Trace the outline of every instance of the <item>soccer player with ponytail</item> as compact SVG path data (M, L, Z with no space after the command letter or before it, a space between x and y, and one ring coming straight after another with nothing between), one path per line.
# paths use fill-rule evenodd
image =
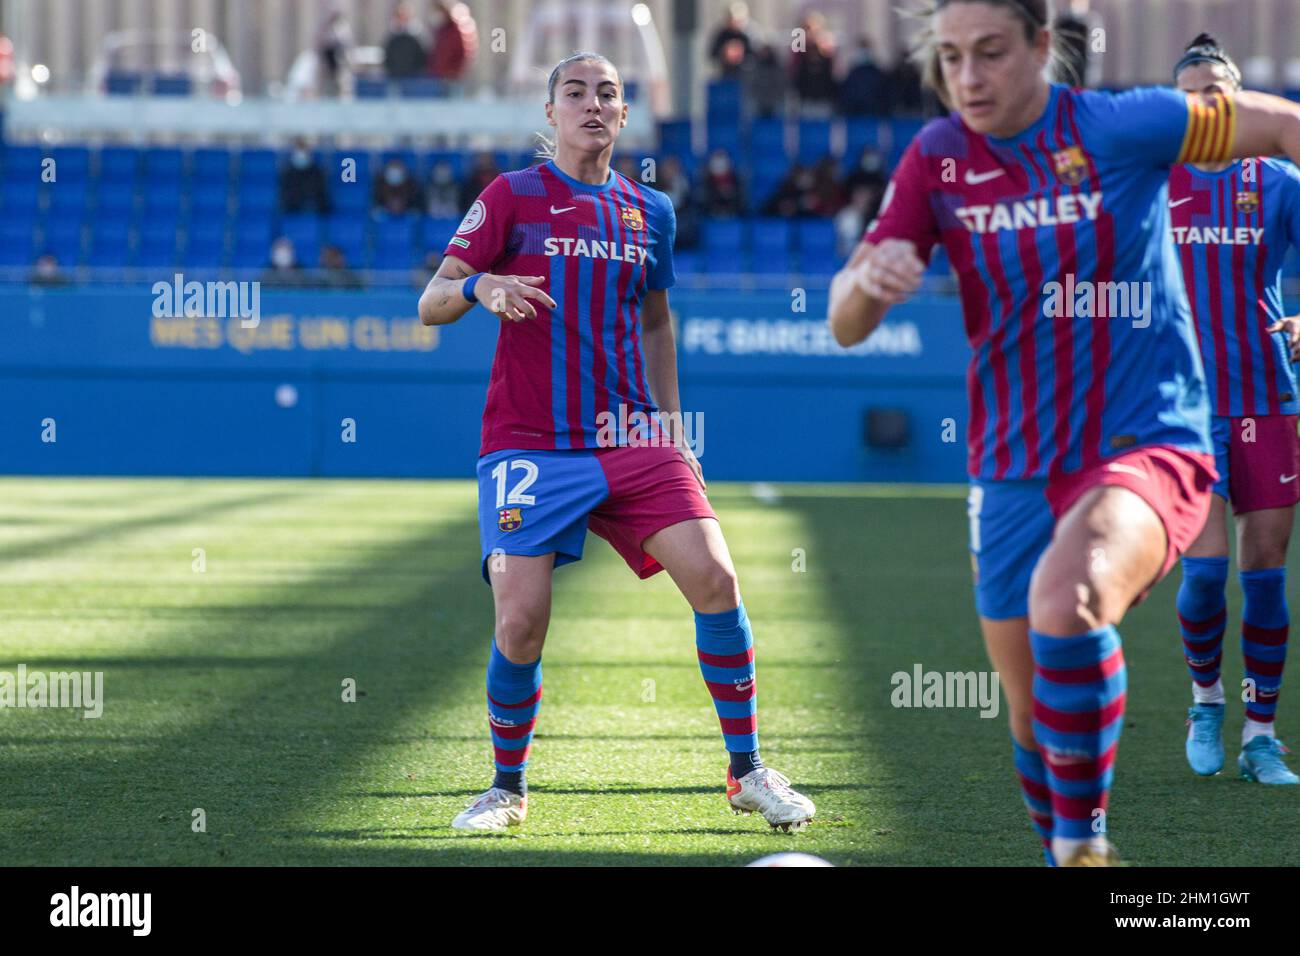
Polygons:
M848 346L871 334L889 308L915 293L934 245L943 244L958 276L966 331L973 353L968 375L971 548L976 571L975 600L986 645L1007 697L1016 770L1050 864L1114 865L1106 824L1127 685L1118 627L1126 611L1166 574L1202 531L1215 479L1205 379L1169 225L1167 187L1172 166L1278 153L1300 159L1300 107L1281 98L1247 92L1202 97L1164 88L1136 89L1117 94L1071 89L1046 79L1053 44L1047 0L937 0L928 9L920 54L928 82L953 113L927 124L908 148L889 186L879 217L832 284L829 323L839 343Z
M666 569L694 612L697 658L720 724L729 759L725 798L736 813L760 813L773 828L800 829L814 816L814 804L759 758L753 636L725 538L706 497L701 468L684 437L667 289L673 284L674 210L666 195L610 170L612 151L628 111L618 70L599 53L577 53L561 61L550 74L545 114L556 133L553 156L542 165L498 175L474 203L447 247L442 265L420 299L419 313L425 325L451 324L480 302L501 321L488 391L478 467L482 570L492 589L496 617L487 670L487 703L496 774L491 787L452 821L457 830L499 832L523 822L527 811L525 770L542 693L541 654L549 623L554 568L580 560L588 528L608 541L641 579Z
M1280 274L1287 249L1300 244L1300 173L1293 164L1266 156L1224 162L1178 165L1171 174L1169 200L1172 235L1179 257L1207 379L1218 477L1206 526L1182 558L1183 576L1177 600L1180 631L1193 686L1185 753L1194 773L1217 774L1225 761L1222 733L1226 701L1220 670L1225 629L1229 546L1225 507L1231 502L1237 532L1239 577L1244 597L1240 640L1246 676L1245 715L1237 772L1244 778L1266 784L1298 784L1300 778L1284 764L1286 749L1274 734L1274 721L1287 649L1289 618L1285 595L1287 550L1300 491L1300 440L1297 436L1297 378L1291 362L1300 350L1300 318L1284 314ZM1242 89L1240 69L1213 37L1203 33L1190 44L1174 69L1174 84L1185 93L1205 96L1234 95Z

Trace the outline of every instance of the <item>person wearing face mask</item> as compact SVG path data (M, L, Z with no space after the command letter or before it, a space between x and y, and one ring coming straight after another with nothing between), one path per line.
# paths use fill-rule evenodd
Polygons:
M745 204L741 185L727 153L721 149L715 149L709 157L702 185L703 203L707 216L722 218L742 215Z
M454 170L447 161L438 161L432 167L426 189L426 211L429 216L437 218L457 218L463 211L460 205L460 187L456 180Z
M305 140L300 137L294 141L293 146L281 169L279 180L281 211L292 214L307 212L326 214L330 213L330 202L323 169L312 155Z
M263 271L259 281L264 285L271 287L299 286L304 284L304 275L297 261L296 250L291 240L284 236L280 236L273 241L269 254L270 262L269 268Z
M406 164L401 159L394 157L384 164L376 178L373 194L373 202L378 209L391 215L402 215L421 206L421 200L419 187Z

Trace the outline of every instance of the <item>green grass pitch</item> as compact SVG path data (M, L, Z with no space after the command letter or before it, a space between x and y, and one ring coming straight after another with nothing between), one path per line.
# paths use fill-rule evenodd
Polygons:
M222 864L617 864L738 865L786 848L816 853L839 865L1040 865L1012 772L1005 715L982 720L974 709L896 709L889 704L894 671L986 669L970 595L964 493L960 488L778 486L778 500L757 500L748 484L711 485L755 628L763 756L818 803L816 822L801 835L773 833L758 817L733 817L723 801L725 758L715 717L695 661L691 612L665 575L640 583L603 541L589 536L585 561L558 570L550 638L543 658L545 691L530 767L530 818L517 836L460 836L447 823L491 776L482 679L491 627L490 593L478 576L474 491L471 482L0 479L0 669L104 671L104 716L90 720L70 710L0 710L0 857L7 865ZM1109 824L1121 853L1135 865L1297 865L1300 788L1265 788L1235 779L1241 705L1229 708L1227 770L1217 778L1193 778L1181 755L1188 690L1173 611L1177 572L1124 622L1130 697ZM1300 732L1300 693L1283 687L1278 730L1285 741ZM1224 682L1234 688L1241 676L1233 581ZM356 703L342 702L345 678L359 687ZM193 832L193 811L203 809L207 831Z

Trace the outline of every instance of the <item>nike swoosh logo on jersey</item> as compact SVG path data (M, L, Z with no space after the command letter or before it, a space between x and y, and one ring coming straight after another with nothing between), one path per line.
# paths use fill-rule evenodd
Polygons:
M998 169L983 173L976 173L968 169L965 174L965 182L969 185L977 185L993 179L1005 173L1005 169Z
M1171 200L1169 203L1169 208L1175 208L1184 204L1191 201L1193 197L1187 197L1175 201Z
M1279 479L1281 483L1289 483L1295 480L1299 476L1296 474L1288 476L1282 475Z
M558 214L566 211L570 211L575 209L578 207L565 207L557 209L557 208L551 205L550 210L551 214Z

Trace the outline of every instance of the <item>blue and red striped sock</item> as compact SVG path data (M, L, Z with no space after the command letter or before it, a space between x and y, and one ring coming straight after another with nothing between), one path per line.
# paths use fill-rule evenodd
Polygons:
M1105 817L1126 700L1126 671L1119 636L1113 625L1072 636L1057 637L1030 630L1030 641L1035 662L1034 695L1034 733L1046 767L1053 812L1053 854L1063 863L1078 843L1093 839L1106 831Z
M1222 647L1226 618L1226 584L1228 573L1228 557L1184 557L1182 561L1183 575L1176 602L1185 657L1193 682L1193 695L1196 703L1225 703L1221 678Z
M526 664L515 664L499 651L494 637L491 643L491 652L487 670L487 690L488 716L493 745L496 773L493 786L521 794L527 793L524 775L542 692L542 673L540 659Z
M732 776L737 779L763 766L758 750L755 675L752 635L748 618L742 602L736 609L713 613L695 612L697 653L702 674L713 699L730 759Z
M1242 648L1246 678L1253 682L1254 694L1247 695L1246 710L1247 723L1243 737L1243 744L1260 732L1271 735L1286 656L1289 630L1289 613L1285 595L1286 569L1279 568L1239 572L1244 595L1242 634Z
M1048 785L1045 765L1040 752L1023 747L1013 736L1014 765L1020 782L1023 799L1033 827L1041 839L1044 846L1050 851L1053 821L1051 792Z

